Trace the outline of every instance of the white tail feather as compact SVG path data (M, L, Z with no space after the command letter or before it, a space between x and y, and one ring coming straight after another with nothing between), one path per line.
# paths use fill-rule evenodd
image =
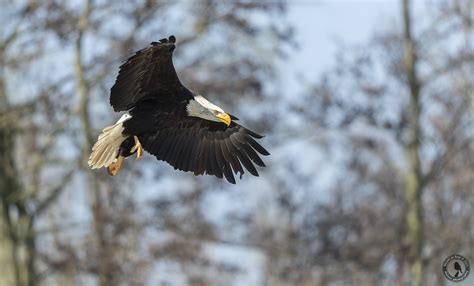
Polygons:
M88 161L88 165L93 169L97 169L103 167L108 167L116 159L121 144L127 137L122 134L123 130L123 122L131 117L127 114L123 115L119 121L113 125L104 128L102 132L99 136L97 141L92 148L92 152L90 156Z

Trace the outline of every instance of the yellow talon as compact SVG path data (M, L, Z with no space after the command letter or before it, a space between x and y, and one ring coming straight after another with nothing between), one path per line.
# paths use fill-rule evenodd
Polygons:
M123 156L119 155L116 160L107 167L107 169L110 175L115 176L118 174L121 168L124 158Z
M143 149L139 140L137 136L134 136L135 145L132 147L131 152L132 153L136 151L137 152L137 156L136 159L138 160L143 154L144 149Z

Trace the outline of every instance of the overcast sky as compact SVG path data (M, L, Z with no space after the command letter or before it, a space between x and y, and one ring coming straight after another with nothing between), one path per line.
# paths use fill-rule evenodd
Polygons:
M362 1L351 0L341 1L300 1L289 1L289 19L296 29L296 38L300 47L290 56L290 63L285 63L285 68L289 68L292 72L297 74L297 79L292 80L290 85L284 87L299 90L305 89L301 83L314 81L321 72L328 69L334 61L336 51L339 44L352 44L363 43L371 37L375 31L380 31L393 26L396 22L400 13L399 1L384 0Z

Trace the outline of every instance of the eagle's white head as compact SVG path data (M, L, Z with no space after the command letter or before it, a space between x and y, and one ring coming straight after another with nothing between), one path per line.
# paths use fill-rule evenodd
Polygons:
M198 95L193 98L189 102L186 107L189 116L199 117L208 120L217 122L221 122L229 126L231 122L231 117L226 113L219 107L213 104L206 99L202 95Z

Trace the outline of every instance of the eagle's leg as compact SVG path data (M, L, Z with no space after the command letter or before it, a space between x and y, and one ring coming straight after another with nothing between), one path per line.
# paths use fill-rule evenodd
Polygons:
M139 159L143 154L144 149L143 148L137 136L134 136L135 145L132 148L130 152L132 153L136 151L137 152L137 156L136 159Z
M110 175L115 176L118 174L121 168L124 158L124 156L120 155L119 155L116 160L107 167L107 169Z

